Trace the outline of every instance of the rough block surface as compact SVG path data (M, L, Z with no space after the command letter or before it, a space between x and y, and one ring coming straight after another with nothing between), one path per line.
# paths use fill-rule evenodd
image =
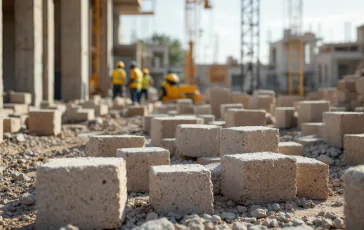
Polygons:
M197 164L205 165L213 163L220 162L221 160L221 158L219 157L198 157L197 160Z
M204 166L211 172L211 179L213 186L213 192L216 196L216 194L221 194L221 163L219 162L215 162L217 163L211 163Z
M209 122L214 122L215 120L215 116L212 114L201 114L197 115L198 118L202 118L204 122L202 123L206 124L209 124Z
M306 123L302 123L301 126L301 134L304 135L318 135L320 132L320 130L324 124L323 122L310 122Z
M129 117L136 116L143 116L147 115L147 108L144 106L138 106L134 105L136 106L128 106L127 110L127 114Z
M226 89L220 88L210 88L209 91L210 102L212 110L212 114L218 119L221 117L220 110L220 105L223 104L227 104L231 102L231 96L230 89L224 88Z
M294 142L280 142L278 146L278 152L285 155L290 155L303 156L304 154L303 144L302 146L301 144Z
M227 119L225 118L226 112L230 109L243 109L243 105L241 104L221 104L220 109L220 115L223 120Z
M275 127L280 128L292 128L294 125L293 119L294 117L295 108L293 107L276 107L275 109L275 113L276 123Z
M46 136L53 135L57 135L61 133L61 115L60 111L54 110L38 110L40 111L35 111L29 112L28 125L29 132L37 135Z
M301 124L307 122L322 122L323 118L323 113L325 112L329 112L330 110L330 102L328 101L319 100L317 101L301 101L297 103L298 107L297 109L298 113L298 124L301 128Z
M354 166L357 165L364 165L364 151L363 147L364 141L364 134L346 134L344 137L344 158L345 164Z
M170 157L171 156L175 155L176 151L176 139L174 138L163 138L161 141L160 147L163 148L168 149L170 153Z
M143 117L143 130L145 133L149 133L151 129L151 120L156 117L166 117L169 115L165 114L150 114L152 115L147 115Z
M265 111L263 110L256 110L236 109L229 109L226 114L226 126L227 128L241 126L263 126L266 124Z
M21 122L20 118L4 118L3 121L3 131L5 132L14 133L18 132L21 128Z

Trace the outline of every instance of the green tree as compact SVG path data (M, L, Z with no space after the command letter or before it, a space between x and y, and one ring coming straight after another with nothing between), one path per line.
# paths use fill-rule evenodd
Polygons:
M162 34L153 34L150 38L143 41L144 44L149 45L165 46L168 48L169 60L170 66L174 66L183 65L185 57L184 54L185 54L185 50L183 49L182 44L178 39L171 38L170 36Z

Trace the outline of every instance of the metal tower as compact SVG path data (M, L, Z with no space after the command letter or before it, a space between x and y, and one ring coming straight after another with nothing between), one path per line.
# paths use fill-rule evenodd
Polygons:
M241 0L241 64L241 90L244 91L244 84L246 79L250 79L250 87L252 92L256 88L260 88L260 62L259 58L260 48L260 0Z

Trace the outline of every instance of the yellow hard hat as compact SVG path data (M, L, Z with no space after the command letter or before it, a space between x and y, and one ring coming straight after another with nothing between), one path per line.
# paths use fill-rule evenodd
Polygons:
M125 66L124 62L122 61L118 61L117 63L117 67L120 68L124 68Z
M176 74L170 73L172 74L169 74L166 76L166 80L174 83L178 83L179 82L179 78Z
M145 74L149 74L149 69L147 68L143 68L143 73Z

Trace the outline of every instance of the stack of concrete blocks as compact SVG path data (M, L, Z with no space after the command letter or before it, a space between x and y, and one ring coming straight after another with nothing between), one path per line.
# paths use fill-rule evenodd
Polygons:
M90 136L85 148L85 156L90 157L116 157L116 150L120 148L140 148L145 146L145 136L123 135L97 135L95 136Z
M180 114L194 114L194 110L193 101L190 99L178 99L177 102L177 113Z
M324 200L328 199L329 193L328 182L329 184L329 166L322 162L315 159L301 156L293 156L297 163L297 197L304 197L308 199L320 200Z
M177 126L176 135L176 153L181 156L198 158L199 157L216 157L220 156L220 137L221 127L212 125L193 125L183 124Z
M357 101L356 84L357 77L349 75L347 76L345 76L343 80L339 81L337 85L338 93L338 103L340 104L349 106L351 108L355 108L356 102Z
M174 156L176 152L176 139L174 138L163 138L160 143L160 147L168 150L170 154L170 156Z
M231 102L235 104L238 103L243 105L243 108L248 109L252 108L251 107L251 96L245 93L239 92L232 92L231 95Z
M294 116L295 108L293 107L276 107L275 110L275 118L276 120L275 127L278 128L286 129L293 128L295 124L294 120Z
M10 95L10 103L19 104L23 104L30 105L32 102L32 97L30 93L20 92L11 92Z
M59 135L61 132L61 127L62 123L61 112L57 110L39 110L37 111L33 111L29 112L28 125L29 133L30 133L41 136Z
M227 104L231 103L231 94L229 89L225 88L212 88L209 90L210 98L210 103L212 110L212 114L216 117L214 118L219 119L221 118L220 109L221 104Z
M292 200L296 197L297 189L296 185L297 169L296 161L294 158L280 154L271 152L259 152L253 153L227 155L222 158L221 179L222 183L221 190L222 194L237 203L245 205L270 203L277 202L283 202Z
M211 179L213 186L213 191L214 195L221 194L221 164L220 162L216 162L211 164L203 165L210 171L211 175Z
M146 148L125 148L116 150L116 157L120 157L124 159L126 163L127 187L128 192L149 192L149 175L151 166L166 165L170 165L170 154L168 150L163 148L155 147L150 147Z
M53 159L38 168L36 176L36 183L37 217L35 225L35 229L58 229L71 223L81 229L111 229L120 228L125 216L125 208L127 200L126 173L125 163L123 159L109 158L62 158L58 159Z
M270 128L261 126L246 126L244 127L240 127L226 128L221 130L220 147L220 156L222 157L226 155L233 154L249 153L262 152L278 152L279 134L279 130L274 128Z
M226 120L226 112L230 109L242 109L244 108L242 104L221 104L220 108L220 112L221 118L222 120Z
M288 155L299 156L303 156L304 154L304 150L303 145L300 144L296 142L279 142L278 147L278 152L281 154Z
M317 101L304 101L298 102L298 106L297 110L298 114L298 127L300 128L302 123L311 122L322 122L323 118L323 113L325 112L329 112L330 110L330 102L328 101L319 100Z
M20 118L10 117L8 118L4 118L3 121L3 131L9 133L16 133L20 131L22 124L21 125L21 120Z
M185 124L203 124L203 119L201 118L183 117L185 118L171 117L157 117L152 119L151 126L151 142L154 146L159 147L161 143L161 140L165 138L175 138L175 136L176 130L178 125Z
M151 122L153 118L160 117L166 117L169 115L165 114L150 114L143 117L143 132L147 134L149 134L151 129Z
M215 116L212 114L201 114L196 116L199 118L202 118L204 122L202 123L206 124L210 124L208 123L213 122L215 121Z
M362 165L360 166L352 167L347 170L344 175L344 187L345 205L344 209L345 219L345 229L364 229L364 217L363 219L364 211L363 207L364 197L364 166Z
M301 135L316 135L322 137L323 137L324 123L322 122L306 122L301 124Z
M203 105L195 105L193 109L194 109L194 113L192 114L198 115L207 114L211 114L212 112L211 105L207 104Z
M242 109L229 109L226 114L226 128L241 126L264 126L266 123L265 111L263 110Z
M364 132L364 113L356 112L326 112L323 117L324 127L324 141L330 145L340 148L344 147L343 146L344 134L360 134Z
M143 105L132 105L127 107L127 116L131 117L136 116L144 116L148 114L147 109L147 107Z
M170 212L176 213L182 215L193 213L200 214L204 213L211 214L214 212L213 203L213 186L211 180L211 172L203 166L198 164L186 164L184 165L158 166L152 166L150 171L149 186L149 202L157 213L166 214Z
M82 106L76 105L72 105L72 104L67 106L66 115L67 120L70 121L82 122L91 120L95 118L95 110L93 109L84 109L80 107Z
M96 101L88 101L84 103L83 102L82 108L87 109L94 109L95 111L95 116L104 116L108 114L108 105L106 104L98 104L94 102Z
M27 104L20 104L11 103L7 104L3 104L3 110L11 110L13 114L19 115L23 115L28 113L29 111L29 105Z
M364 141L364 134L345 134L344 137L344 160L346 165L350 165L354 166L359 165L364 165L364 151L363 147Z
M338 104L338 92L336 88L322 88L319 90L320 96L321 94L321 99L324 100L330 101L330 105L335 106Z
M264 107L263 104L267 107L268 110L265 111L269 111L270 109L270 105L269 101L275 101L275 92L272 90L255 90L253 93L252 97L251 108L253 109L257 109L259 108L259 104ZM262 98L260 103L258 97L260 96L266 96L270 97L270 99ZM266 106L267 102L269 103L269 106Z

